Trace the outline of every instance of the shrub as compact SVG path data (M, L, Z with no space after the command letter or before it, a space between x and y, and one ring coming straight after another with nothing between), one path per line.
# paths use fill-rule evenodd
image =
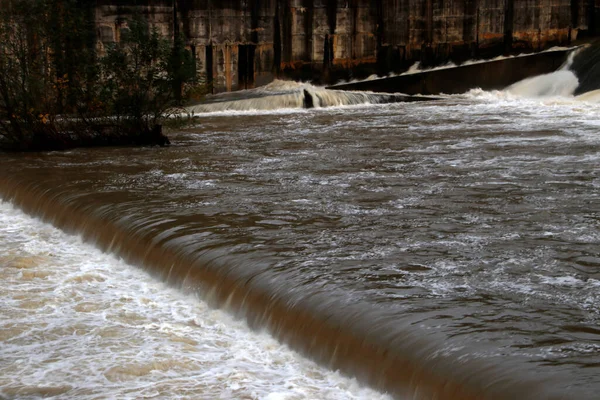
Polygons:
M190 53L184 48L184 38L178 37L171 43L139 16L135 16L128 21L120 42L110 46L103 57L98 57L94 51L93 14L82 0L11 0L0 12L0 148L7 150L49 150L84 146L130 144L169 144L161 129L161 120L177 110L176 106L181 104L183 86L193 88L195 73Z

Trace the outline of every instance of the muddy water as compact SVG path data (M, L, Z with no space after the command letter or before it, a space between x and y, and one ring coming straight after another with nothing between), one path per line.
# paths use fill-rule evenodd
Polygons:
M508 93L471 93L437 102L264 112L203 114L197 127L173 135L173 147L165 149L101 149L5 157L0 162L1 188L4 198L68 230L81 231L85 239L145 268L160 280L224 308L333 370L337 368L395 396L458 398L593 398L600 388L599 270L600 148L598 105L570 98L520 99Z
M312 398L335 399L390 399L363 387L355 381L323 368L291 351L264 333L253 333L241 322L220 311L211 309L198 298L185 295L152 278L142 271L81 241L79 237L68 235L49 225L33 219L6 203L0 203L0 303L0 399L66 398L81 399L118 398L268 399L273 400Z

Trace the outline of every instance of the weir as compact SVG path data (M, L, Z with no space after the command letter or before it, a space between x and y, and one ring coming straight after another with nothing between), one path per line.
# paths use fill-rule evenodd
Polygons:
M144 171L166 160L172 150L180 158L203 151L204 147L190 147L184 142L162 152L141 149L132 159L132 152L126 149L120 156L126 161L115 167L91 164L87 153L47 154L12 156L0 160L0 196L26 211L68 232L80 234L83 239L148 271L159 280L205 299L215 307L221 307L242 318L255 330L266 330L283 343L332 369L338 369L350 376L399 398L430 399L548 399L587 398L572 388L558 387L558 382L507 363L496 365L488 360L469 357L466 349L447 352L442 346L444 337L423 329L416 323L398 323L399 314L383 305L365 305L348 294L343 287L328 282L315 284L309 293L293 279L317 281L318 277L285 269L286 242L270 253L246 236L259 223L283 228L287 221L265 221L250 212L243 215L234 212L218 219L209 212L182 211L169 204L192 202L195 193L177 194L173 187L147 187L144 181L134 190L118 187L109 178L142 179L132 173L141 164ZM281 97L290 96L295 107L306 106L306 95L315 96L322 107L327 96L356 96L357 104L379 98L377 94L334 93L302 84L277 82L263 92L238 93L241 102L274 101L281 108ZM534 83L530 93L571 96L577 80L565 69ZM457 187L454 180L463 175L459 170L456 176L450 176L452 190L460 191L457 212L463 212L469 196L476 198L477 211L499 200L495 187L489 190L494 194L489 204L482 195L481 182L466 182L463 187ZM367 126L360 140L384 143L382 147L373 149L376 154L384 153L406 137L393 135L372 138L373 132L419 110L413 108L385 118L382 123ZM323 227L341 224L335 217L310 211L307 235L316 235ZM402 169L412 156L399 146L392 158L381 162L380 175L399 172L387 169L394 162ZM372 180L370 154L359 148L358 156L368 180ZM238 166L226 157L217 157L218 163L201 166L226 170ZM260 136L258 153L277 162L267 140ZM528 193L522 194L509 182L509 201L524 201ZM395 129L410 133L410 128L426 118L418 114L415 120L397 125ZM229 191L244 193L243 179L230 182ZM555 94L551 89L556 78L564 79L565 87ZM420 209L427 215L440 204L423 202ZM274 245L280 237L275 233L275 238L264 235L258 242ZM411 197L424 178L420 176L409 184ZM493 148L488 133L474 142ZM388 197L379 198L371 192L363 201L391 201ZM219 130L219 123L232 130L230 121L212 122L210 129ZM98 149L106 152L94 155L100 159L111 160L115 153ZM436 219L435 233L451 230ZM233 110L229 99L213 103ZM498 222L500 212L493 208L490 221ZM428 148L435 139L435 131L424 141ZM453 159L443 173L458 169ZM223 229L234 232L229 236L214 234ZM576 57L572 69L583 71ZM259 185L261 197L272 194ZM355 150L354 137L344 137ZM517 246L523 246L528 241L519 236ZM527 92L518 85L507 90ZM236 159L244 159L248 154L236 153ZM486 121L476 114L478 125ZM515 221L509 218L508 224L513 230ZM320 143L309 148L328 148ZM489 118L495 123L495 108ZM437 197L427 193L427 202ZM344 171L355 168L351 161ZM268 180L264 187L277 186ZM522 82L520 86L532 86L531 82ZM543 135L546 131L535 131L533 135ZM490 300L484 294L480 304ZM300 146L289 138L291 147ZM510 134L502 131L499 140ZM400 221L402 231L408 222ZM584 82L587 75L577 75ZM245 180L257 179L249 174ZM568 327L574 333L579 327ZM429 117L432 107L424 112ZM537 236L532 242L539 245ZM522 135L521 125L516 130Z
M444 94L462 94L472 89L493 90L502 90L526 80L546 76L562 69L565 76L570 74L577 90L566 88L561 95L579 94L599 88L596 71L598 54L598 45L587 45L574 48L553 50L539 53L491 60L471 60L459 66L450 66L421 71L417 70L394 76L339 84L327 87L320 87L305 83L277 80L263 87L235 92L225 93L210 96L201 103L186 108L189 113L199 113L254 110L272 110L288 108L313 108L354 105L428 101L439 100L435 95ZM535 85L526 82L521 85L531 91ZM557 84L564 80L548 77Z
M485 90L499 90L524 79L543 74L551 73L563 65L572 49L562 49L534 54L470 63L463 65L420 72L410 73L389 77L330 86L329 89L359 91L363 90L387 93L401 93L410 95L459 94L474 88L479 88Z
M376 93L372 92L358 92L335 90L330 90L309 84L290 81L282 81L276 80L270 84L256 89L225 93L210 96L201 103L186 107L186 111L193 114L200 113L231 111L264 110L307 108L321 108L339 106L346 106L366 104L383 104L437 100L435 97L417 96L409 96L401 94Z
M256 330L266 329L274 336L294 349L333 369L339 369L345 373L399 398L488 399L565 399L571 397L552 389L549 381L539 381L533 375L527 380L522 373L513 378L511 372L479 360L465 360L458 362L460 352L448 358L416 328L405 327L399 330L393 315L387 315L385 309L366 309L337 290L323 290L307 296L286 282L285 275L279 276L275 266L259 256L235 258L236 248L197 235L190 229L194 223L210 224L210 218L197 216L195 220L177 218L169 214L136 215L121 211L123 204L114 201L110 195L78 192L76 181L69 181L67 189L52 185L51 170L43 170L33 179L21 177L19 171L9 167L0 173L0 195L31 215L39 217L68 232L80 234L84 240L145 269L158 279L189 293L196 293L216 307L222 307L244 319ZM124 194L131 205L144 200L131 194Z
M595 90L600 89L600 42L596 42L583 49L575 55L572 65L570 68L578 78L579 84L574 94L578 95Z

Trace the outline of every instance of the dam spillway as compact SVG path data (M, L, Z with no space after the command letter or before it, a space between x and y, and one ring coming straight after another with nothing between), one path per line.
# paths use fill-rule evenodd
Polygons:
M525 79L544 74L549 74L566 65L570 54L578 49L558 49L531 55L524 55L493 60L473 62L458 66L441 67L429 70L409 72L400 75L334 85L329 89L355 91L371 91L381 93L400 93L413 95L461 94L475 88L486 90L500 90Z
M207 83L214 93L258 87L277 79L312 80L321 84L332 84L339 80L363 79L373 74L382 76L405 71L417 61L425 68L452 62L459 64L470 59L490 59L498 56L541 51L556 46L568 46L579 41L594 38L598 32L598 5L584 0L526 2L510 0L504 2L481 0L440 1L432 0L329 0L325 1L303 0L209 0L205 1L101 1L89 3L93 8L97 45L100 52L120 38L121 33L127 26L126 19L134 14L142 14L165 36L172 36L177 32L184 34L189 48L195 60L199 79Z
M0 278L2 282L0 322L0 341L2 345L0 364L0 398L5 399L73 398L84 400L98 398L139 398L146 397L175 399L194 398L284 398L295 397L344 399L350 392L353 398L387 400L391 397L357 385L355 381L307 360L266 334L252 331L223 311L213 309L197 299L167 286L121 260L51 226L27 215L5 202L0 202Z

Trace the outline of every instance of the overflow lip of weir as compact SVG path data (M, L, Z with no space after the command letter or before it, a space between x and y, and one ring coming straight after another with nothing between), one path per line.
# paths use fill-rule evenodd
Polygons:
M337 368L374 386L400 396L408 395L426 398L470 399L483 398L559 399L565 397L549 388L548 382L537 382L533 373L528 381L524 376L513 382L506 371L481 360L474 359L458 361L460 351L447 358L441 351L437 356L431 356L438 346L418 329L399 330L393 315L387 315L384 309L366 309L339 291L323 291L308 298L289 282L268 271L273 265L259 261L253 262L261 272L245 268L254 258L240 261L229 246L218 246L199 251L193 247L197 239L192 236L168 238L160 237L167 227L185 229L187 223L165 216L134 215L122 214L120 206L109 193L103 196L77 194L79 174L54 176L50 168L32 179L4 161L7 166L0 175L0 194L30 214L40 217L67 231L78 233L104 250L114 252L133 264L142 265L160 279L189 291L202 293L214 306L225 307L244 318L256 329L267 327L272 334L292 347L333 368ZM129 193L128 202L146 201L139 194ZM100 177L102 168L92 175Z
M503 89L526 78L553 72L562 66L573 49L565 49L534 54L487 61L461 66L446 68L360 82L330 86L329 89L363 91L370 91L388 93L402 93L410 95L459 94L464 93L471 89L478 88L485 90L496 90Z

